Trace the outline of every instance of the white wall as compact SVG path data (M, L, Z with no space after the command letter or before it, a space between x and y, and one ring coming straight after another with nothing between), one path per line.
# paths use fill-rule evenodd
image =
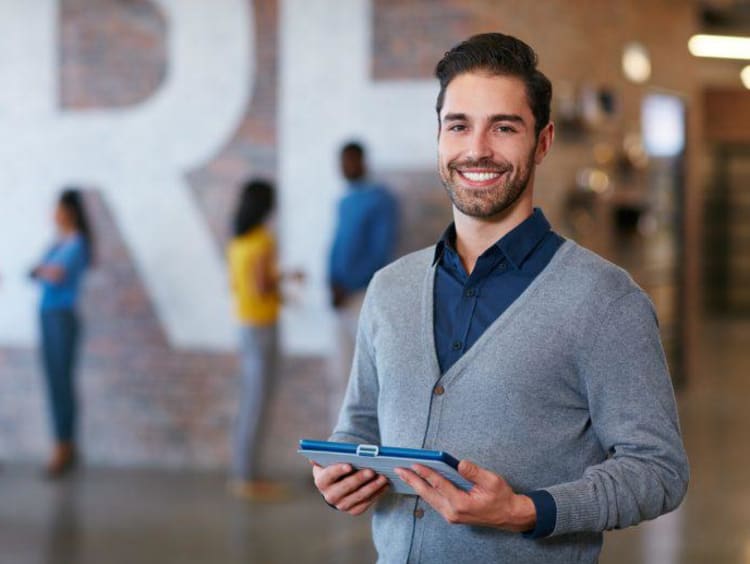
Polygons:
M221 257L185 181L185 173L210 159L225 143L245 113L254 76L253 21L245 0L158 0L168 23L168 72L162 85L149 99L131 108L88 111L64 111L59 108L57 93L58 6L55 0L20 1L0 0L0 138L0 188L3 204L0 208L0 270L4 279L0 300L0 345L29 346L34 340L35 289L25 276L51 238L50 213L58 189L71 181L94 185L103 191L171 343L176 347L226 350L233 345L233 331Z
M436 151L434 106L438 83L431 81L373 81L369 75L372 64L372 6L370 0L283 0L281 15L279 148L280 180L282 189L281 230L284 263L302 267L310 274L305 306L288 308L285 316L284 336L287 349L296 352L315 353L328 351L332 345L325 273L325 266L332 233L336 202L341 193L342 183L338 171L338 152L342 143L351 138L363 140L370 151L372 170L434 169Z
M228 350L235 343L221 253L188 189L184 176L215 156L240 123L249 103L255 77L254 18L246 0L158 0L168 25L168 72L162 85L145 102L127 108L74 111L61 111L57 98L58 7L56 0L0 0L0 159L0 270L3 286L0 295L0 345L30 346L34 341L36 290L25 275L52 238L50 215L55 196L69 182L101 188L172 346L187 349ZM372 81L372 8L370 0L281 0L278 140L282 263L307 270L308 283L301 299L285 312L283 330L285 349L295 353L324 353L332 346L325 282L325 265L333 227L335 204L343 186L337 170L337 153L342 142L354 136L369 146L373 170L434 169L435 141L434 99L438 88L433 81Z

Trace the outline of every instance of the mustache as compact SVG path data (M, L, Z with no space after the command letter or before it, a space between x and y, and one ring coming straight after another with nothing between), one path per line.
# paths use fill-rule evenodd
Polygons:
M469 168L479 168L495 172L502 173L512 170L513 168L511 164L506 162L500 163L494 161L490 159L485 158L476 160L472 159L467 159L459 161L455 161L448 163L448 168L452 170L457 170Z

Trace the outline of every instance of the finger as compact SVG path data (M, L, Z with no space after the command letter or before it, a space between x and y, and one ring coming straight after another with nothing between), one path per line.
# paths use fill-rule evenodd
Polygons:
M388 484L387 484L381 488L381 489L368 499L354 506L347 511L348 514L354 516L359 515L363 513L372 506L384 495L388 492Z
M337 506L343 499L377 477L377 475L371 469L365 469L356 472L334 483L323 490L323 495L328 502Z
M417 495L423 499L427 503L439 512L442 512L446 505L446 499L426 481L412 470L398 467L395 471L399 477L413 489Z
M462 460L459 464L458 469L459 473L465 478L471 482L478 485L483 488L488 489L493 489L497 485L498 475L488 470L483 468L468 460Z
M451 482L433 469L416 463L413 467L414 472L451 503L454 504L464 493Z
M388 485L387 479L381 475L366 484L351 494L340 500L336 508L342 511L347 511L360 504L369 500L382 489Z
M339 474L343 473L342 475L346 473L346 468L349 467L349 472L351 472L349 465L342 464L332 465L325 467L314 461L310 461L313 468L313 475L318 479L322 480L326 483L335 481L340 478Z
M368 500L387 484L387 479L383 476L376 476L374 479L366 483L348 495L339 500L337 504L337 509L344 511L348 511L353 507L363 502Z
M341 464L333 465L323 468L316 463L313 467L313 473L315 477L315 482L317 487L322 490L327 488L338 481L343 477L352 472L352 467L347 464Z

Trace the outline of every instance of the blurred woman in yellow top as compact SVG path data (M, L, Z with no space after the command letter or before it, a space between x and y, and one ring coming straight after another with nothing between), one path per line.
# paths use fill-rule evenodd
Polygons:
M259 500L276 498L284 493L283 486L258 478L258 452L268 405L276 376L278 349L277 324L281 303L275 239L267 224L274 207L274 188L269 182L255 179L244 185L235 214L233 226L234 237L228 245L227 256L236 314L240 323L241 381L240 406L233 433L233 457L229 487L231 492L238 496Z
M234 237L228 248L228 258L237 319L244 325L267 326L277 323L281 302L277 286L277 279L275 240L271 232L263 225L250 228L246 233Z

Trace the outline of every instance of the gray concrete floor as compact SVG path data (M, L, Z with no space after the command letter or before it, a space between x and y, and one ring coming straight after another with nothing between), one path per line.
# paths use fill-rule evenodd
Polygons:
M348 563L371 562L376 558L370 543L369 518L349 518L327 508L308 483L299 483L293 502L265 505L243 503L225 495L223 474L87 468L56 484L40 479L37 469L5 463L0 472L0 564L231 563ZM692 466L692 480L687 500L677 512L638 527L606 534L602 564L750 563L750 451L747 434L750 429L750 322L707 323L702 344L701 375L679 397L682 425Z
M350 519L327 508L309 485L300 483L293 502L269 504L252 504L233 499L224 493L224 474L135 470L85 469L62 481L53 483L41 480L35 468L6 466L0 475L0 562L17 564L246 563L327 562L344 563L374 560L370 540L368 519Z

